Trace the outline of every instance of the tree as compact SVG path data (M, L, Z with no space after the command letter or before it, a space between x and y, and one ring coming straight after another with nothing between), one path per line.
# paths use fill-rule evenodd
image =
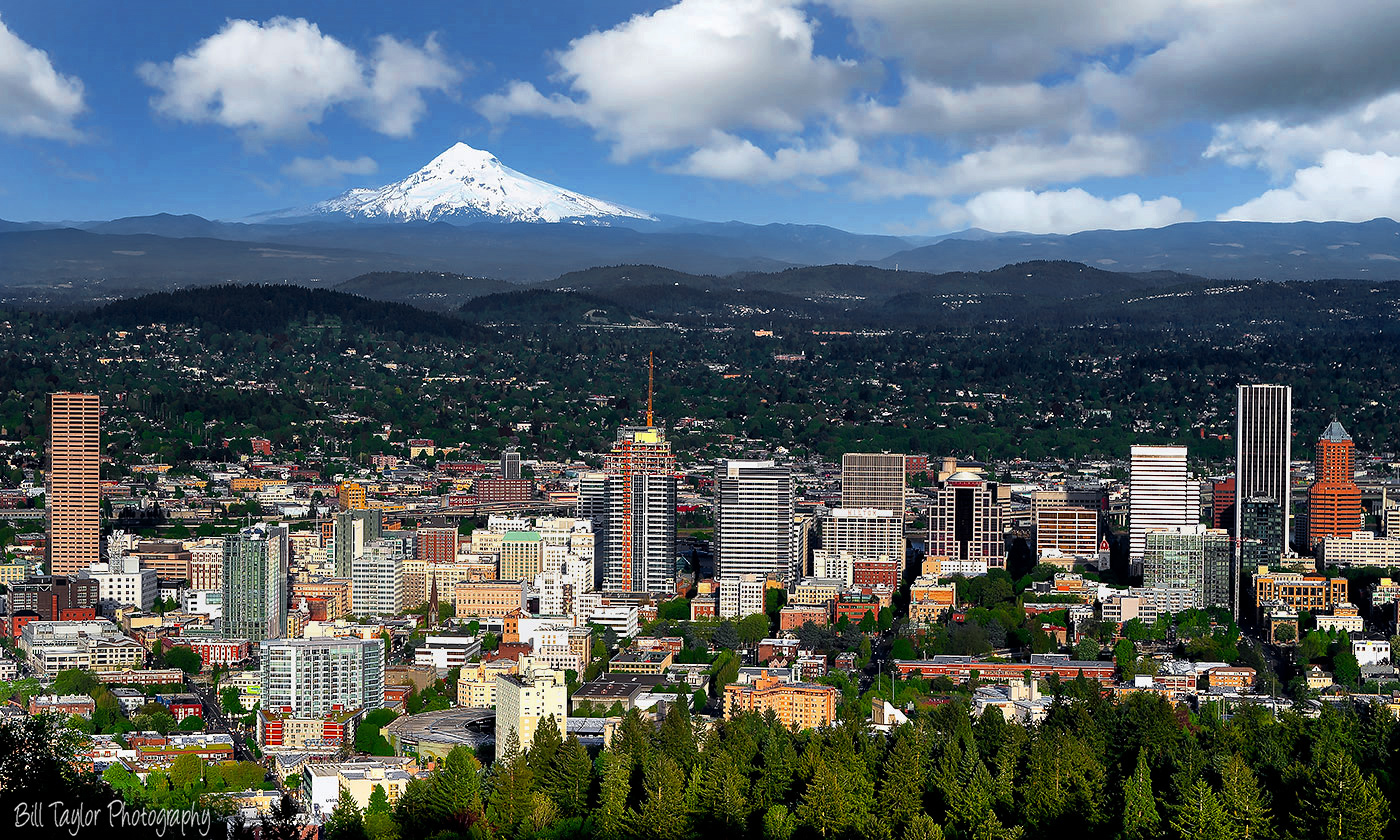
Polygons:
M1095 638L1086 635L1077 642L1074 648L1074 654L1076 659L1083 661L1093 661L1098 659L1101 648L1099 642Z
M922 752L910 727L901 727L894 739L893 745L883 767L878 800L882 817L886 820L891 830L896 833L907 828L923 810L922 796L923 792Z
M204 763L197 755L187 754L178 757L172 764L168 774L171 786L175 789L183 789L200 781L203 775Z
M54 693L62 695L89 695L101 685L94 675L84 669L69 669L59 672L54 678L52 689Z
M1230 824L1218 798L1206 780L1198 778L1188 789L1183 800L1177 808L1175 816L1171 823L1172 828L1182 840L1231 840Z
M840 837L853 833L868 820L872 798L868 780L863 776L840 770L830 763L823 763L818 769L796 809L796 821L820 838Z
M916 655L912 642L906 637L900 636L892 643L890 655L892 659L914 659Z
M1143 840L1157 836L1160 820L1156 806L1152 788L1151 775L1147 763L1147 754L1145 750L1139 750L1136 770L1126 781L1124 788L1124 800L1122 817L1123 837L1127 840Z
M763 840L789 840L797 828L796 821L785 805L781 804L774 804L764 814L762 824ZM941 836L934 840L942 840Z
M1391 819L1390 807L1373 778L1364 777L1351 757L1341 750L1334 750L1318 758L1314 763L1303 786L1300 806L1295 813L1295 832L1298 836L1326 840L1380 840L1386 836L1385 830Z
M593 765L586 750L576 736L570 735L554 754L551 766L541 781L541 787L554 801L562 815L566 817L583 816L587 809L589 792L592 784Z
M225 688L220 691L220 698L222 707L225 713L234 716L240 716L247 713L241 702L241 694L237 688L231 686Z
M373 786L367 805L365 815L378 814L390 814L391 810L385 790L382 785L377 784Z
M196 732L204 730L206 725L202 717L198 715L188 715L179 724L179 730L185 732Z
M322 837L326 840L368 840L368 834L365 828L362 813L347 789L342 788L336 805L331 812L322 829Z
M198 653L188 646L175 646L165 653L165 661L167 665L181 670L191 676L199 673L203 666L203 659Z
M720 623L716 628L712 640L717 647L733 650L739 646L739 635L737 629L732 621L726 620Z
M745 617L740 620L737 627L737 634L739 642L746 647L751 647L767 636L770 628L768 617L760 612Z
M1333 678L1336 683L1351 688L1355 688L1359 685L1361 674L1357 659L1350 650L1341 650L1333 658Z
M1251 840L1270 836L1272 825L1268 794L1261 789L1254 774L1240 754L1234 754L1226 762L1222 770L1221 804L1228 821L1233 827L1233 837L1237 840Z
M624 840L628 833L627 828L629 816L628 800L631 792L631 760L624 754L609 752L605 757L599 804L595 812L595 821L598 837L602 840Z
M507 748L493 765L490 777L490 794L487 799L485 812L487 820L497 833L508 836L513 835L532 810L534 804L532 800L534 781L526 753Z
M1297 637L1297 630L1291 622L1282 624L1275 628L1274 633L1274 639L1281 644L1288 644L1293 642Z

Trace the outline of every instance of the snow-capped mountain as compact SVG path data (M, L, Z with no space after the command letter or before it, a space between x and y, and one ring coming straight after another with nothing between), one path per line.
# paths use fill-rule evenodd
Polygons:
M652 221L653 216L627 207L576 193L531 177L503 165L494 155L459 142L404 180L375 189L358 188L300 211L280 212L278 216L338 216L375 221L405 221L472 220L514 222L606 224L626 219Z

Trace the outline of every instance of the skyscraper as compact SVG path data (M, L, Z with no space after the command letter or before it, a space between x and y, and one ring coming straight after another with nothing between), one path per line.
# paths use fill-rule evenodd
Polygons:
M772 576L785 583L794 580L801 571L796 568L792 537L794 498L793 479L789 468L776 466L773 461L752 461L730 460L716 470L715 559L717 577L726 578L749 574L765 577Z
M353 560L363 552L365 545L382 537L382 516L379 510L362 509L340 511L335 514L334 523L332 555L336 577L349 579L352 575Z
M223 635L228 638L246 639L255 642L283 637L287 621L289 544L287 528L280 526L261 524L224 537L222 605Z
M264 641L260 645L262 688L261 704L264 709L301 717L322 717L336 707L347 711L359 708L374 709L384 706L385 659L383 641L352 638L318 638Z
M1199 515L1199 495L1191 493L1194 487L1189 480L1187 468L1187 451L1185 446L1135 446L1130 451L1130 559L1144 558L1146 532L1151 529L1169 529L1196 523Z
M49 396L50 435L47 459L45 502L49 518L47 549L51 574L71 575L87 568L100 559L100 403L97 394L55 393Z
M623 428L605 462L606 477L603 488L605 503L603 589L613 591L669 591L674 589L675 572L676 502L675 459L663 430L655 426ZM596 485L589 481L587 501L581 489L580 510L587 505L596 511Z
M1271 499L1278 507L1279 526L1276 530L1282 543L1276 546L1279 555L1287 550L1291 535L1290 460L1291 444L1291 387L1276 385L1239 385L1237 390L1236 433L1236 500ZM1244 514L1242 504L1236 503L1235 534L1238 540L1244 537L1241 521ZM1275 546L1267 546L1271 553Z
M1354 480L1355 470L1354 443L1339 422L1333 420L1318 439L1314 459L1315 479L1309 490L1307 541L1309 550L1327 537L1348 537L1363 526L1363 519L1360 489Z
M353 613L363 616L393 616L405 609L420 605L404 603L404 562L406 552L403 539L380 539L367 543L362 551L354 557L351 566L351 592Z
M508 480L520 480L522 476L521 473L521 454L517 451L509 450L502 453L500 461L500 469L501 477Z
M1208 529L1198 524L1162 529L1150 529L1146 532L1143 560L1144 586L1159 588L1183 588L1191 590L1194 608L1220 607L1231 609L1234 598L1232 582L1232 547L1228 532L1222 529Z
M894 511L902 517L905 507L905 457L901 454L878 454L846 453L842 459L842 470L841 507L855 509L877 509Z
M947 557L955 560L986 563L988 568L1004 568L1006 564L1004 535L996 485L971 472L959 471L950 475L933 495L933 504L930 509L927 552L930 557Z

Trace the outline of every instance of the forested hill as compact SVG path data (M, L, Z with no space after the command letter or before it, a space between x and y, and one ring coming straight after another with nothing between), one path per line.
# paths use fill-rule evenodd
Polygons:
M150 294L133 299L117 301L74 317L78 324L119 328L157 323L186 324L214 330L272 334L298 323L336 319L349 326L375 333L398 333L464 338L480 333L478 328L451 317L429 313L406 304L380 301L335 291L280 285L221 285Z

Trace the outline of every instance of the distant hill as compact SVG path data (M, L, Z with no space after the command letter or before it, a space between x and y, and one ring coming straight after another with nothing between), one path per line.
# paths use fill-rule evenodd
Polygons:
M436 272L373 272L352 278L335 286L337 291L364 296L376 300L404 302L423 309L445 311L457 308L469 300L515 288L512 284L494 279Z
M1003 234L976 238L948 238L927 246L900 251L870 263L881 267L928 271L979 271L1026 260L1070 260L1115 271L1134 272L1169 271L1222 279L1311 280L1333 278L1400 279L1400 224L1381 217L1364 223L1326 222L1268 223L1238 222L1194 222L1153 229L1113 231L1099 230L1066 235Z

